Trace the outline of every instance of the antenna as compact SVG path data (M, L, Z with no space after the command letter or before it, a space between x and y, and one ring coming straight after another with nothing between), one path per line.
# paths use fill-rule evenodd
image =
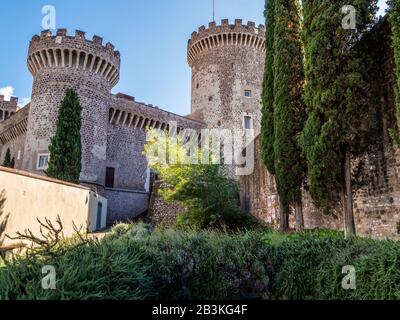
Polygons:
M213 0L213 22L215 22L215 0Z

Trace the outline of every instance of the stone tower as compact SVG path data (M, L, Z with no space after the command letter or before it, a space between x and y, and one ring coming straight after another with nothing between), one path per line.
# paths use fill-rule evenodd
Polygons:
M1 122L7 119L15 113L18 109L18 98L14 97L12 97L11 96L10 101L5 101L5 97L2 95L0 95L0 122Z
M35 35L30 42L28 60L28 67L34 79L29 115L29 121L24 152L23 169L28 171L40 173L39 158L48 155L49 140L54 136L59 107L67 89L72 88L77 91L82 107L82 162L81 183L96 186L101 190L105 183L106 154L107 144L107 128L109 112L109 103L111 96L111 90L119 81L120 57L119 52L114 50L114 46L108 42L104 47L102 37L94 36L92 41L85 39L85 32L77 31L74 36L69 36L66 29L59 29L55 36L49 31L43 31L40 36Z
M228 20L222 20L221 26L212 21L207 29L203 25L198 31L193 33L188 43L188 63L192 70L192 88L191 117L205 122L209 128L215 128L239 130L252 127L257 135L260 131L261 113L261 98L265 59L265 28L262 24L257 28L253 22L248 22L246 26L238 18L232 26Z

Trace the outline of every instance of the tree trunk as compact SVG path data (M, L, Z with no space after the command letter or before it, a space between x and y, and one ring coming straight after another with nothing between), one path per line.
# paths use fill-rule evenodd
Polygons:
M304 221L303 214L302 201L300 200L295 203L295 209L296 225L296 229L300 232L304 230Z
M280 200L280 228L282 232L285 232L289 230L289 217L287 207L286 209L284 205L282 205L282 203Z
M346 239L356 235L356 232L353 211L352 183L351 178L352 180L351 167L351 154L349 150L347 150L345 155L344 172L344 184L343 188L342 197L344 213L344 225L345 235Z

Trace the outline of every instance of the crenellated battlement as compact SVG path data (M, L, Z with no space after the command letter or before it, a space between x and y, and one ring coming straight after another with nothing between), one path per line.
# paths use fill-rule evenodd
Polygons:
M120 63L120 52L116 51L114 45L108 42L103 46L103 39L95 34L91 40L87 39L85 31L76 30L74 36L68 35L67 29L58 29L55 35L49 30L42 31L40 35L33 35L29 48L28 67L33 76L40 70L48 68L74 68L98 74L106 79L112 86L116 85L119 79Z
M113 125L122 126L128 128L144 130L147 128L151 128L165 130L169 130L169 123L174 120L177 124L177 128L178 132L182 130L191 128L192 129L199 130L206 126L204 123L185 117L166 111L157 106L136 101L135 98L121 93L118 93L113 97L111 106L109 110L109 123Z
M18 109L18 98L16 97L12 97L11 96L10 101L6 101L4 96L0 94L0 122L6 120L16 113Z
M211 49L226 46L242 46L253 47L265 53L265 27L263 24L256 27L255 23L250 21L244 25L241 19L236 19L234 24L230 24L228 19L222 20L220 26L215 22L210 22L208 28L201 26L198 31L192 33L191 38L188 42L188 61L190 66L192 66L193 62L197 56Z
M13 107L17 107L18 103L18 98L16 97L10 97L10 101L6 101L4 95L0 95L0 101L1 105Z

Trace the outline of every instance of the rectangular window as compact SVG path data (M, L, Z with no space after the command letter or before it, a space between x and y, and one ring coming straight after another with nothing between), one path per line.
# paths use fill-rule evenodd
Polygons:
M252 91L250 90L245 90L245 97L252 97Z
M115 168L107 167L106 170L106 183L105 187L108 188L114 188L115 170Z
M244 129L249 130L253 129L252 128L252 118L249 116L244 116Z
M46 170L48 167L49 158L49 154L40 154L38 155L37 164L37 170Z
M100 202L98 202L97 214L96 229L97 230L101 230L102 228L102 220L103 204Z

